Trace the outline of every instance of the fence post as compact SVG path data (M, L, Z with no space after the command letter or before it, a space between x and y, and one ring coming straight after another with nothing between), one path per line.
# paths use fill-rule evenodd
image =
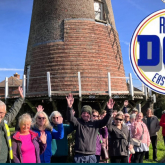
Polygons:
M8 97L9 92L8 85L8 77L6 77L5 80L5 101Z
M26 75L23 75L23 84L22 82L23 93L24 99L26 96Z
M48 96L51 97L51 85L50 76L50 72L47 72L47 79L48 91Z
M78 79L79 91L79 97L81 98L82 95L81 90L81 75L79 71L78 74Z
M147 100L148 97L147 92L147 88L148 87L144 86L144 92L146 100Z
M152 95L152 91L149 87L148 90L149 97L153 96Z
M144 84L142 82L142 91L144 94Z
M108 72L108 92L110 99L112 95L111 90L111 81L110 72Z
M133 99L134 93L134 88L133 87L132 76L130 72L129 77L129 81L130 89L130 93Z

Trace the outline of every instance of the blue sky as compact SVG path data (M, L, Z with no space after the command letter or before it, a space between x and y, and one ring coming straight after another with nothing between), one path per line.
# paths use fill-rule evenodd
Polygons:
M12 76L15 72L19 73L22 77L24 66L27 47L29 33L32 8L33 0L0 0L0 60L0 81L4 80L6 76L7 77ZM147 16L153 12L165 8L165 4L160 0L111 0L115 19L116 26L119 36L125 71L126 77L130 73L132 73L134 79L138 79L134 74L130 64L129 57L129 43L131 39L133 33L138 24ZM133 80L134 85L139 86L139 81Z

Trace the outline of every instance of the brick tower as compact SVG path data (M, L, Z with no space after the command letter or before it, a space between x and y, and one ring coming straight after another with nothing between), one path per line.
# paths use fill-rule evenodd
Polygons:
M51 78L51 87L52 91L78 91L79 89L77 77L77 73L81 72L81 81L82 91L87 91L87 95L92 91L108 91L108 84L107 73L110 72L112 78L111 81L111 85L112 91L127 91L126 79L114 78L117 77L125 77L122 57L118 35L116 30L112 7L110 0L34 0L30 30L25 65L25 73L27 76L27 92L30 93L47 92L47 83L46 72L50 72ZM60 94L54 94L54 96L65 95L64 93Z

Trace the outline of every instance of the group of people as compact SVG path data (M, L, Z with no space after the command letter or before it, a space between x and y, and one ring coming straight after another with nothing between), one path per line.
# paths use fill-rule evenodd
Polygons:
M153 160L157 161L157 133L162 125L163 129L163 135L165 140L165 114L163 114L160 123L157 117L153 115L152 110L148 109L145 117L143 117L143 113L138 113L138 109L134 109L130 115L127 111L128 101L125 101L123 110L118 112L112 109L115 103L111 98L107 103L107 108L100 113L96 110L92 109L89 105L84 105L81 110L81 118L75 118L73 107L74 99L70 93L66 98L68 107L67 110L67 118L70 124L63 124L63 119L61 113L57 111L53 111L49 117L47 115L44 111L44 109L40 104L37 108L37 112L33 118L28 114L26 113L20 116L18 122L19 128L10 139L10 133L8 125L12 122L19 111L20 110L24 100L21 88L19 86L20 97L14 104L12 108L6 114L6 105L0 100L0 163L10 162L19 163L66 163L68 154L68 141L67 136L75 130L74 163L99 163L100 161L104 161L105 151L103 152L103 148L107 149L111 164L112 163L126 163L130 162L137 163L142 163L145 155L145 159L149 159L149 146L151 141L153 148Z

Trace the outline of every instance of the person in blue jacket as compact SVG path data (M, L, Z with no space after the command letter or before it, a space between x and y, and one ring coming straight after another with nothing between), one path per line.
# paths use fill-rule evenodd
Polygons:
M68 141L67 137L70 133L74 131L74 128L72 124L68 125L70 124L63 124L64 130L64 138L62 140L54 139L52 141L52 152L51 163L65 163L67 162L68 152ZM54 129L58 131L58 118L63 116L61 114L59 111L53 111L50 116L49 119ZM71 111L74 113L74 110Z
M34 131L38 133L38 134L40 138L41 132L45 132L47 137L47 147L44 153L40 155L41 163L50 163L51 158L52 154L51 149L51 145L52 139L63 139L64 135L63 118L61 117L58 118L57 123L58 131L54 130L50 123L48 117L45 112L42 111L44 110L40 104L37 108L37 112L34 118L32 129Z

